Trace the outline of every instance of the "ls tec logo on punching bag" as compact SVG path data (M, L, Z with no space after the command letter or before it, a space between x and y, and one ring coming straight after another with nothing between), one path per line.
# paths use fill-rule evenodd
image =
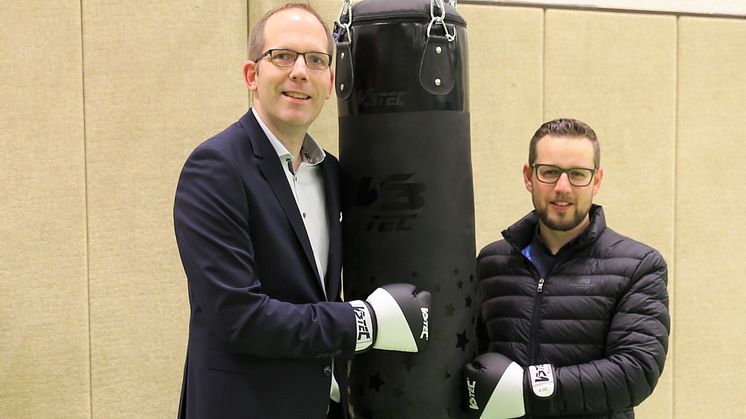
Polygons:
M382 107L386 108L399 107L407 106L405 100L406 95L406 91L398 91L378 92L372 89L367 89L361 96L362 106L367 110L374 108Z
M415 173L397 173L386 176L377 186L371 177L363 177L360 182L356 200L356 206L364 207L375 206L371 211L366 226L365 231L378 231L382 232L409 231L413 229L416 221L425 205L425 199L423 195L426 188L425 184L414 181Z

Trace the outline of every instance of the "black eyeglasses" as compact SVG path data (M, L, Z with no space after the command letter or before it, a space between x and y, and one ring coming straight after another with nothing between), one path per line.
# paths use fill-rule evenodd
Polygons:
M574 168L564 169L554 165L542 164L533 164L532 166L536 173L538 180L543 183L550 184L555 184L559 179L563 173L567 173L567 178L571 185L578 187L588 186L591 182L595 173L596 169L580 168Z
M299 55L303 56L306 66L311 70L324 70L328 68L331 62L331 55L326 53L313 51L307 52L299 52L288 49L269 49L255 60L253 61L257 62L266 56L269 56L269 62L279 67L290 67L294 65Z

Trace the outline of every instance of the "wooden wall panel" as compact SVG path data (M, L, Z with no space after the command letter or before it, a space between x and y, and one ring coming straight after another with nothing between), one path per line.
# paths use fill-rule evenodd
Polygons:
M669 265L669 294L674 297L674 191L676 123L676 17L666 16L549 10L546 14L545 35L545 87L544 120L560 117L574 117L589 123L598 134L601 144L601 164L605 169L605 178L596 202L604 205L608 225L619 232L651 245L661 251ZM672 416L673 390L673 344L670 344L666 370L653 395L637 409L639 416L647 418L667 418Z
M746 117L746 58L743 53L746 48L746 21L702 18L681 18L679 28L679 102L676 199L677 321L676 325L675 418L742 417L746 411L746 390L740 383L740 376L746 369L742 348L746 345L746 331L741 322L744 318L743 302L746 298L746 283L743 279L746 229L743 213L746 184L740 174L740 167L746 160L744 121Z
M0 185L0 418L32 418L47 417L88 418L90 413L88 353L88 330L86 253L86 230L82 76L79 1L54 2L28 1L24 2L4 2L0 9Z
M176 417L185 351L188 313L187 286L174 240L172 211L175 187L183 162L196 145L238 119L247 109L247 95L241 68L246 57L246 2L203 0L178 1L83 2L83 24L90 237L92 412L98 418Z

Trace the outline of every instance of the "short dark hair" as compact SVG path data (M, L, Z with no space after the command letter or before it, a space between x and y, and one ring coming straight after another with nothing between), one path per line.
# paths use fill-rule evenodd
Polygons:
M327 25L315 9L309 3L289 3L270 10L261 17L254 26L249 39L249 60L256 60L263 52L265 38L264 35L264 30L267 20L273 15L281 11L295 8L305 10L314 16L321 24L327 37L327 53L332 54L334 46L334 41Z
M600 167L600 145L595 131L587 124L579 120L568 118L559 118L543 123L534 134L530 142L529 155L529 164L534 164L537 156L537 142L547 135L564 136L571 137L586 138L590 140L594 148L594 168Z

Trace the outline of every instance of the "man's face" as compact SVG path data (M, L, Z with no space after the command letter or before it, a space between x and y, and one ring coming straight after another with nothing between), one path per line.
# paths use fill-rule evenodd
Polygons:
M543 226L551 230L564 232L575 231L580 232L589 224L589 213L593 198L598 193L603 175L603 169L597 169L590 184L586 186L573 186L568 179L568 173L563 173L554 185L538 181L536 171L527 163L524 167L524 182L527 189L532 195L533 204ZM537 155L535 164L544 164L553 165L563 169L576 168L594 169L594 147L589 139L582 137L570 137L547 135L537 142Z
M331 68L323 70L308 70L303 57L299 55L294 64L289 67L279 67L270 62L269 57L264 57L257 62L249 60L244 64L244 73L246 84L253 93L253 106L262 119L275 134L282 137L283 133L304 133L319 114L326 100L332 95L333 75ZM299 52L327 52L327 36L320 22L309 12L296 7L278 12L270 17L265 24L264 33L264 51L271 49L289 49Z

